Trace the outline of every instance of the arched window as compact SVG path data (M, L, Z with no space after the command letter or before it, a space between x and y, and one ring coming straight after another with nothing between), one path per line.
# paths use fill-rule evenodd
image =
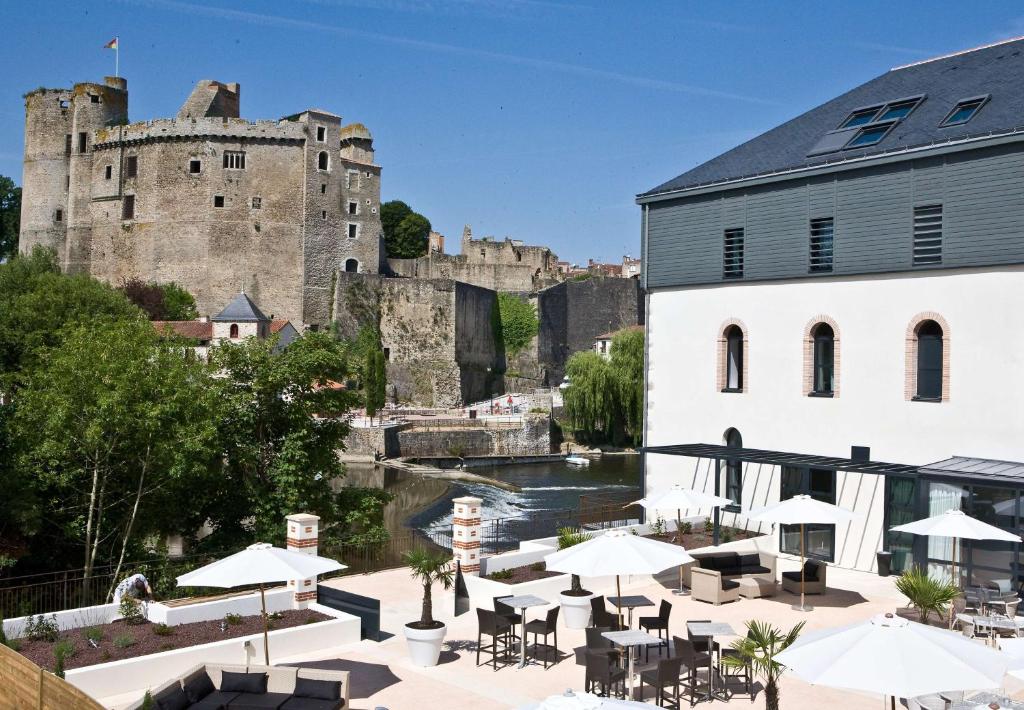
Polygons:
M738 508L741 504L742 492L742 461L738 459L728 459L726 463L725 496L731 500ZM740 449L743 445L740 433L736 428L730 428L725 432L724 441L728 448Z
M927 400L941 400L943 392L943 331L940 325L932 320L925 320L916 328L917 350L917 378L916 399Z
M813 344L813 386L812 393L817 394L832 394L834 390L835 336L832 327L826 323L820 323L812 330Z
M352 258L346 260L345 265L345 271L352 273L358 272L359 264L357 260Z
M230 339L238 339L239 335L239 329L238 324L230 324L229 335Z
M742 391L744 386L743 377L743 364L744 354L743 331L736 325L730 325L725 332L726 345L725 380L725 391Z
M329 154L325 151L321 151L318 155L318 169L325 171L329 170Z

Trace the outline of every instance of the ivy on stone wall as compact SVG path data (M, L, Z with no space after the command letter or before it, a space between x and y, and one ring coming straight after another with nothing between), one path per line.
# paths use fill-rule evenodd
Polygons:
M512 356L524 349L539 332L539 321L535 306L529 302L509 293L499 293L497 298L501 341L504 346L506 356Z

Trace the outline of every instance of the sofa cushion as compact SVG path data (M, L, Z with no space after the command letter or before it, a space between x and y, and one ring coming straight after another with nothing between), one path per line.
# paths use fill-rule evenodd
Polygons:
M341 696L341 681L322 680L306 678L300 676L296 680L293 696L317 699L330 700L338 700Z
M184 684L184 691L191 703L197 703L216 690L212 681L207 673L204 671L199 673L194 677Z
M798 571L785 571L781 573L784 579L796 582L801 582L801 573Z
M275 693L271 692L259 693L247 693L243 692L228 704L228 710L277 710L292 696L287 693Z
M154 703L159 710L184 710L189 707L190 701L179 683L170 687L153 697Z
M739 588L740 584L735 581L724 579L722 579L721 586L722 590L730 590Z
M818 571L819 563L809 560L805 562L803 569L805 580L814 582L818 581Z
M282 705L280 710L338 710L344 707L344 701L340 699L336 700L329 700L309 698L292 697Z
M266 673L245 673L222 671L221 685L220 690L228 692L251 693L266 693L268 677Z
M738 563L740 567L755 566L761 566L760 555L757 553L750 553L746 554L738 554Z
M738 572L742 575L753 575L771 573L772 569L758 565L742 566Z
M233 692L216 691L206 696L200 701L189 706L189 710L223 710L228 707L229 703L237 697L239 693Z
M702 568L721 571L738 567L738 555L735 553L722 553L713 555L707 557L699 558L699 562Z

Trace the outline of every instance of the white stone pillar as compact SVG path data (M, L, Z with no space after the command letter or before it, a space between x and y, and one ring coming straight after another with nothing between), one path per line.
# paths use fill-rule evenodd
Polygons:
M452 544L454 559L460 563L463 574L477 574L480 568L481 543L480 539L481 531L481 520L482 498L467 496L454 499L453 532Z
M319 517L315 515L299 513L286 516L287 524L287 550L315 556L318 552L318 529ZM316 578L305 579L289 580L288 585L293 591L293 608L300 609L308 607L309 603L317 599Z

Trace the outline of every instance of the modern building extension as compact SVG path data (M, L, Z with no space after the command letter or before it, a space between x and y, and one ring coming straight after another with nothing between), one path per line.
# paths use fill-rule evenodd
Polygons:
M954 508L1017 533L1024 522L1024 463L1024 391L1024 40L1018 39L898 67L637 197L642 216L647 322L646 486L649 494L676 483L721 493L736 502L723 516L725 523L747 526L742 512L803 492L862 514L850 525L808 527L806 543L811 555L850 569L874 570L877 550L891 549L896 570L920 563L935 571L948 569L952 541L887 534L888 527ZM1017 589L1024 574L1020 545L975 542L963 548L964 575L975 583L996 582ZM782 552L799 552L799 529L774 530Z

